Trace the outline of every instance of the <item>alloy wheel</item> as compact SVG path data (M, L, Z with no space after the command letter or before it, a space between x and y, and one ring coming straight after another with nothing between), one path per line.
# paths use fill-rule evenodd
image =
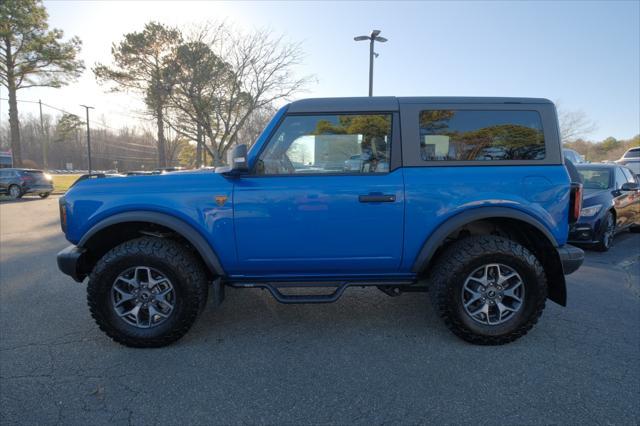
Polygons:
M144 266L137 266L128 269L121 273L115 280L111 289L111 300L114 311L120 318L130 325L140 328L149 328L157 326L165 322L171 315L174 310L176 297L172 283L165 275L156 269Z
M20 195L20 190L18 186L14 185L10 187L9 192L10 197L14 199L18 198Z
M603 246L607 248L611 246L611 243L613 236L615 228L615 225L613 217L611 214L608 214L607 217L606 229L605 230L602 238Z
M524 282L521 277L513 268L503 264L485 264L474 271L466 278L462 293L462 301L465 312L475 321L485 325L496 325L504 323L514 316L522 308L525 295Z

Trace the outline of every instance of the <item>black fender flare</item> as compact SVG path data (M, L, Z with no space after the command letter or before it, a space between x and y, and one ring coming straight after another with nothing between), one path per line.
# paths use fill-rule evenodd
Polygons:
M156 224L172 230L187 240L196 250L209 270L216 275L220 276L224 276L224 271L218 257L208 242L194 227L180 219L168 214L146 211L128 211L130 212L119 213L102 220L93 226L86 232L76 246L83 249L87 242L100 231L106 228L120 223L133 222L143 222Z
M561 260L557 250L558 246L557 240L542 223L530 215L513 208L491 207L479 207L456 214L437 227L435 231L426 239L412 266L412 272L418 274L423 272L438 249L448 236L457 229L469 223L479 220L500 218L520 220L536 228L549 242L556 249L549 253L551 265L547 275L549 287L549 298L562 306L566 306L566 283L563 272Z
M533 226L541 232L549 241L554 247L558 247L556 239L543 224L531 216L518 210L502 207L479 207L459 213L448 219L443 223L427 238L413 264L412 272L419 273L428 263L439 247L450 234L457 229L469 223L479 220L493 218L503 218L520 220Z

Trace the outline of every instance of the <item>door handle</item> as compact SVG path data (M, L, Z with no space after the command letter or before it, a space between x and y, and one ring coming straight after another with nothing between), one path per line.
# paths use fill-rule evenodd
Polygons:
M371 194L359 195L358 200L362 203L372 203L377 202L375 203L386 202L395 202L396 196L393 194L369 193Z

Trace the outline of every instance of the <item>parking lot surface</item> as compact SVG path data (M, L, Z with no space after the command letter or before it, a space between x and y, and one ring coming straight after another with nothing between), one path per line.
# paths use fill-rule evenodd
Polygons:
M256 289L228 289L225 303L215 310L210 303L192 330L178 343L162 349L130 349L112 342L96 327L87 309L85 287L57 271L55 254L68 244L59 229L56 196L45 200L35 198L0 203L0 424L319 424L412 424L429 422L439 424L506 424L593 423L636 424L640 422L640 235L623 233L608 253L588 252L584 267L568 278L568 308L549 303L540 321L528 335L512 344L496 347L473 346L457 339L443 326L431 308L427 294L418 293L392 298L374 289L349 289L336 304L287 306L276 303L267 292Z

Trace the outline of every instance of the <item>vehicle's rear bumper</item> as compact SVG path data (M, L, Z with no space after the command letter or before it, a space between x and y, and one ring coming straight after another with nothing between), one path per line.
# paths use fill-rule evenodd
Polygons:
M570 274L576 271L582 264L584 260L584 251L577 247L567 244L557 248L557 249L562 265L563 269L563 273L566 275Z
M57 253L57 262L59 270L65 274L68 275L78 282L82 282L86 276L86 273L82 272L82 258L85 252L85 249L79 248L73 245L71 245Z

